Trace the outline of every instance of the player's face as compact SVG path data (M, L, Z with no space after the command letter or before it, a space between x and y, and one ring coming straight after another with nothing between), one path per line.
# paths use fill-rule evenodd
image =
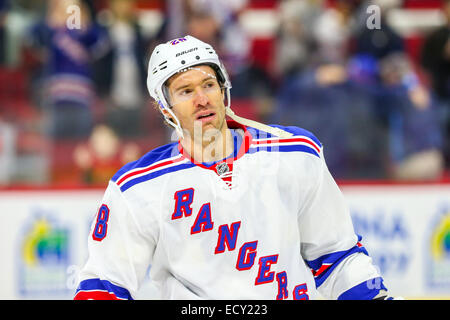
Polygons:
M204 65L196 66L182 73L174 75L168 82L169 97L173 112L180 122L182 128L185 130L193 137L199 133L197 131L194 135L194 130L205 132L209 129L215 129L224 134L226 128L224 98L224 94L215 76L215 72L211 67Z

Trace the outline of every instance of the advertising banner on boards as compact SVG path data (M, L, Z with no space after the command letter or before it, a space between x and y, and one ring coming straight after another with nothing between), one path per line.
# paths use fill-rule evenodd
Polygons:
M405 297L428 298L450 297L450 187L437 185L419 186L360 186L344 187L343 190L349 205L355 231L363 237L362 242L385 278L386 284L391 291Z

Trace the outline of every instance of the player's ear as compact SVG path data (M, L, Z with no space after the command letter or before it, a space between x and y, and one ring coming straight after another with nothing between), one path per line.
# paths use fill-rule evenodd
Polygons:
M161 109L161 111L165 118L169 119L170 121L174 122L174 118L173 120L170 114L167 110L163 109Z
M166 120L166 118L173 122L173 120L170 115L165 109L161 108L158 102L154 101L153 103L153 107L164 116L164 122L168 125L169 125Z

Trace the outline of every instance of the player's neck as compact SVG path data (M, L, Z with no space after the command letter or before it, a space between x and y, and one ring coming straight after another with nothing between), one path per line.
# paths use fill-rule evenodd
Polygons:
M223 130L203 134L201 138L192 138L180 140L183 148L195 161L203 163L218 161L227 157L234 152L234 144L231 132L228 127L224 127Z

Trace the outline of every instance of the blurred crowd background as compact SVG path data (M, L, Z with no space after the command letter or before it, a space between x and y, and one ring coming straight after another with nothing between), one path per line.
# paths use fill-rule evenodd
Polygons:
M323 142L329 169L337 180L449 181L450 173L450 1L440 0L173 0L0 0L0 186L104 186L108 180L124 163L134 160L155 147L170 142L171 130L165 126L158 111L154 109L146 88L147 65L150 53L158 43L188 34L214 45L232 78L232 109L239 115L264 122L299 126L311 131ZM77 21L75 8L80 8L81 18Z

